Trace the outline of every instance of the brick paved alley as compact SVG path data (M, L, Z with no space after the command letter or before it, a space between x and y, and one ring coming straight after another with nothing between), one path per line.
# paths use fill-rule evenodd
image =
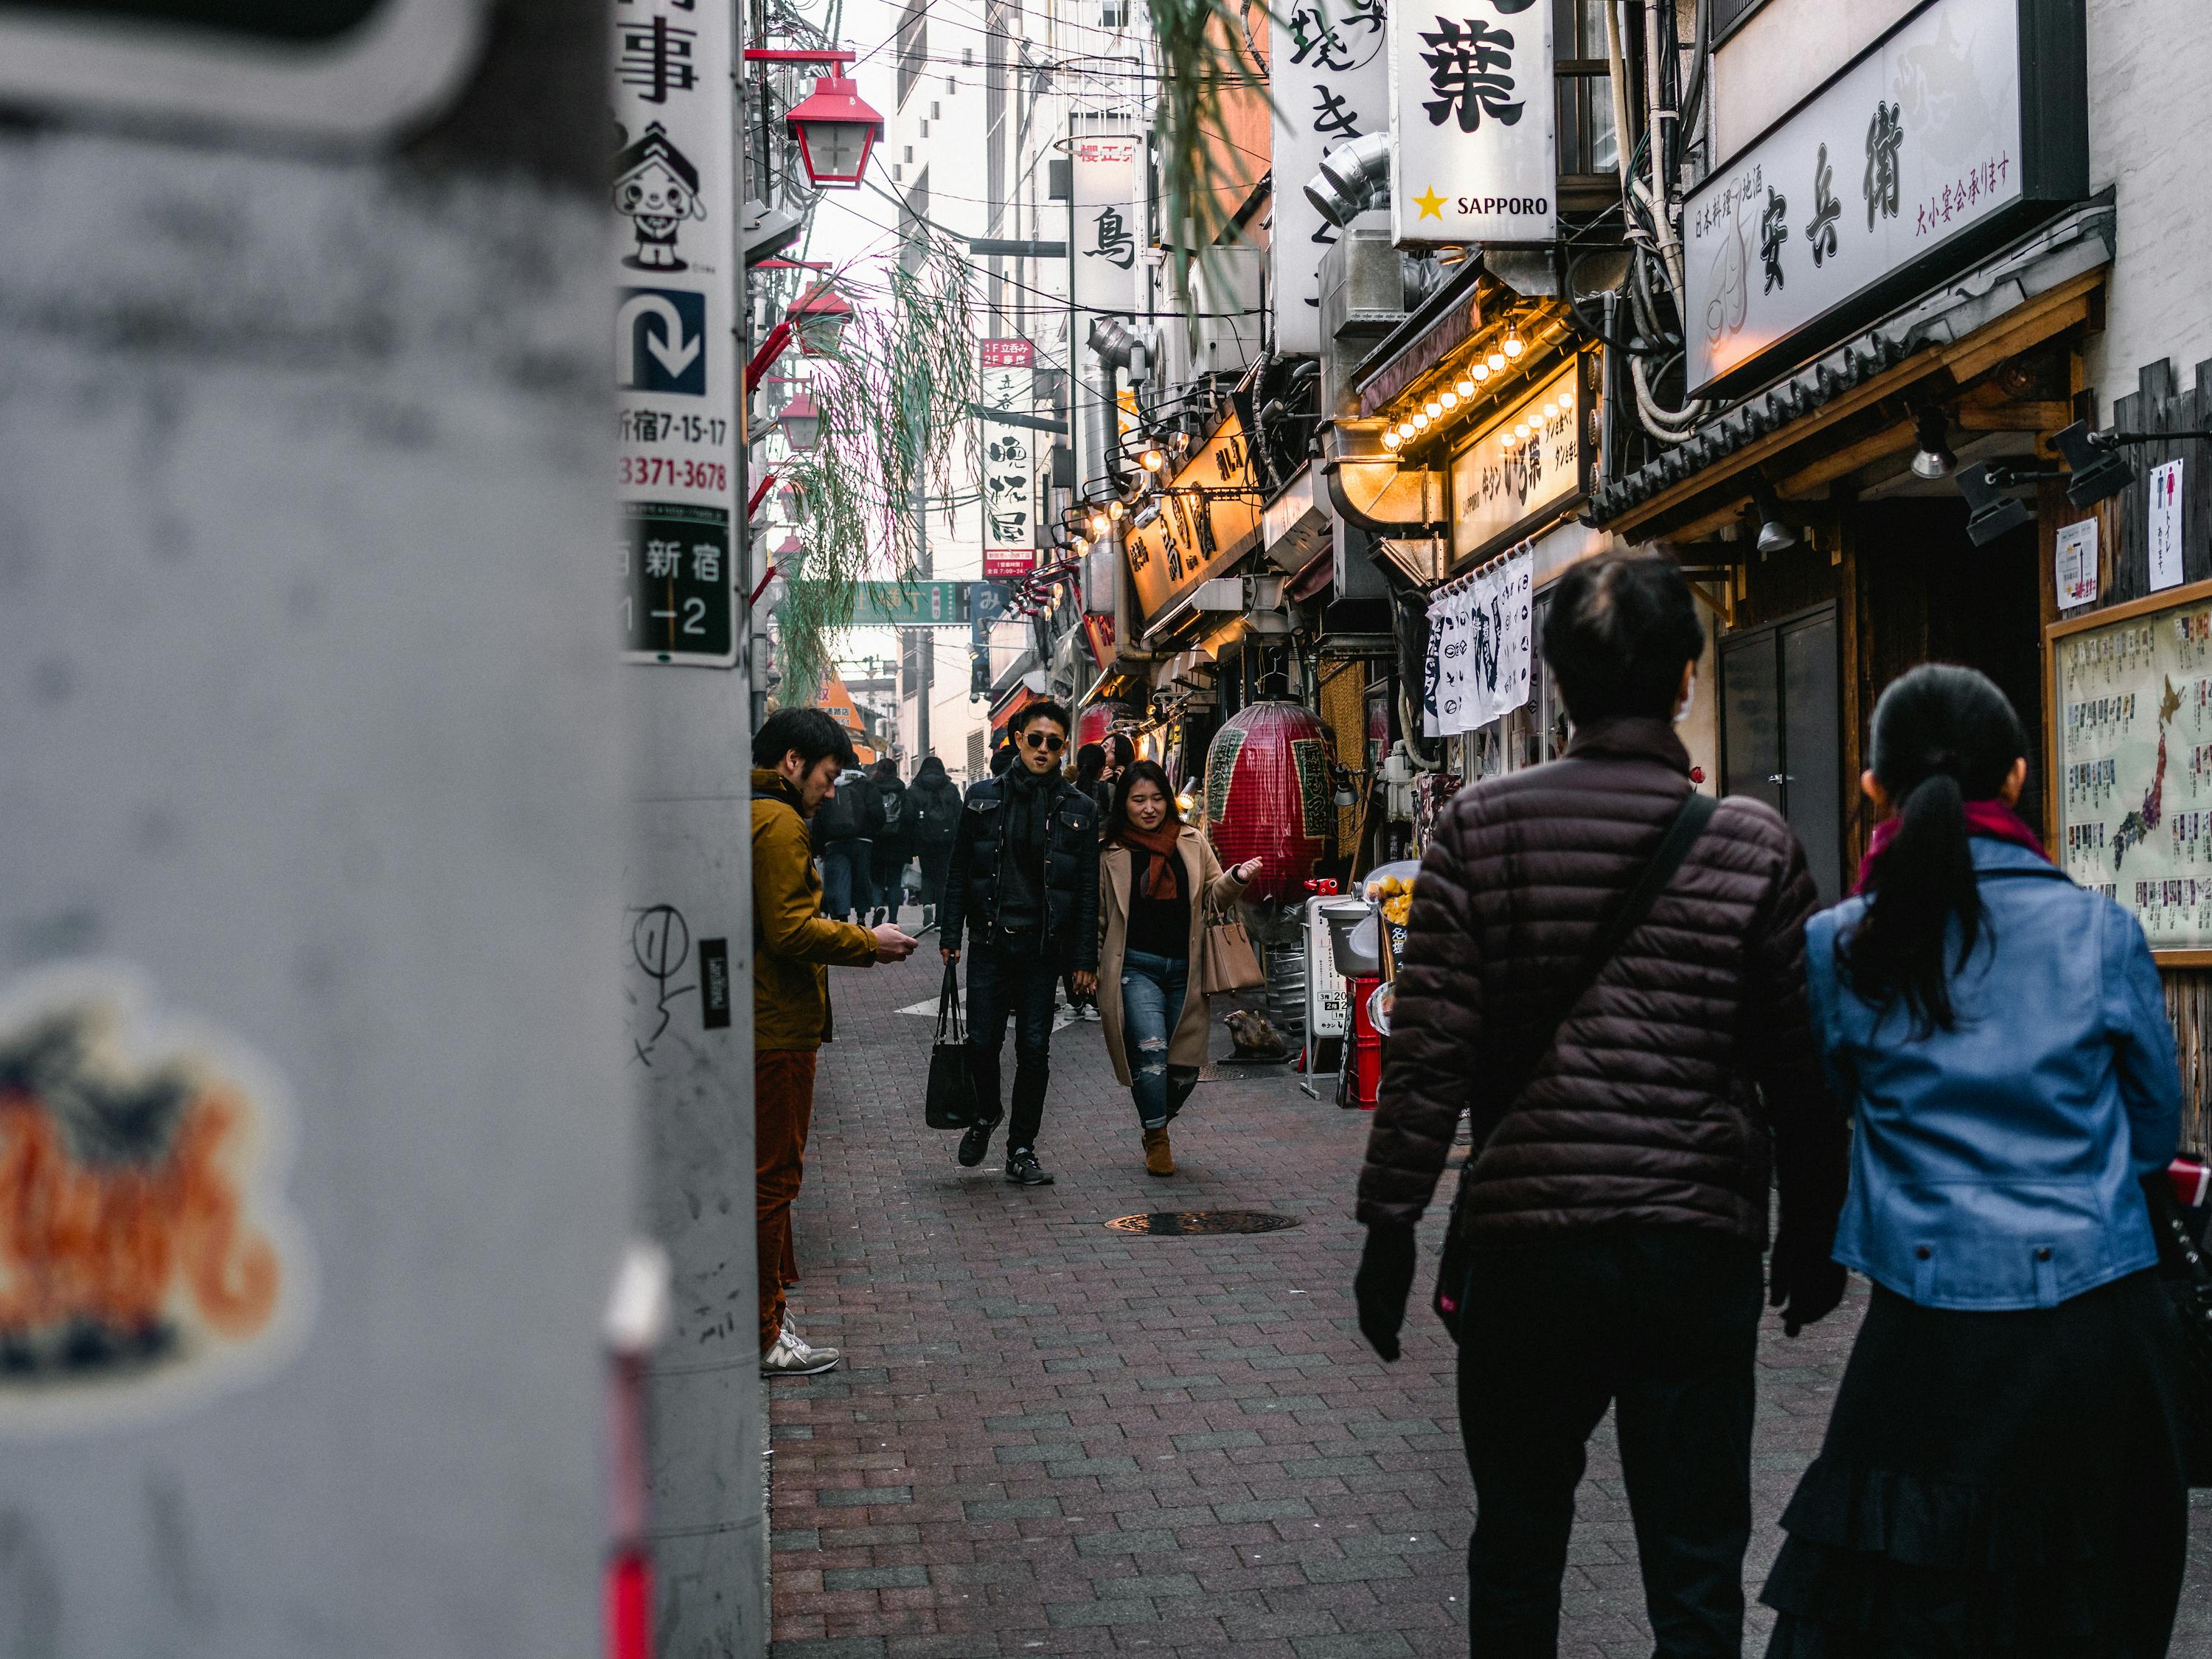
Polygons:
M998 1153L973 1172L954 1164L954 1136L927 1131L920 1118L931 1022L901 1008L934 1000L934 943L899 969L833 971L840 1040L825 1052L799 1224L793 1321L807 1338L847 1350L840 1372L769 1386L775 1659L1144 1653L1302 1659L1464 1654L1463 1550L1473 1505L1455 1428L1449 1341L1418 1304L1402 1361L1387 1368L1358 1340L1348 1291L1361 1237L1348 1212L1367 1120L1305 1097L1280 1071L1210 1073L1175 1131L1179 1176L1154 1181L1141 1169L1133 1113L1088 1024L1062 1030L1040 1152L1058 1185L1020 1190L1000 1179ZM1762 1347L1755 1477L1759 1520L1747 1577L1754 1592L1778 1540L1773 1522L1819 1438L1855 1321L1841 1315L1792 1343L1771 1324ZM1631 1528L1608 1429L1594 1446L1572 1548L1562 1652L1579 1659L1649 1655ZM1134 1211L1205 1206L1269 1208L1301 1218L1299 1229L1250 1237L1152 1238L1109 1232L1102 1223ZM2199 1506L2178 1656L2212 1655L2212 1509Z

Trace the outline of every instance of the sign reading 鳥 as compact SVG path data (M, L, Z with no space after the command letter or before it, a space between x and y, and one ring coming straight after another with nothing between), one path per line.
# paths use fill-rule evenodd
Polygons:
M1323 252L1340 234L1304 194L1328 150L1387 125L1389 88L1386 27L1382 0L1294 0L1289 16L1269 29L1270 85L1273 101L1273 173L1280 185L1273 195L1275 272L1273 288L1277 351L1288 355L1320 353L1318 268Z
M979 395L981 410L983 574L987 578L1019 574L1033 568L1036 542L1035 513L1037 432L1032 428L993 420L993 411L1029 415L1034 404L1035 345L1027 339L994 338L979 341Z
M1139 249L1141 228L1137 204L1138 167L1144 141L1128 132L1093 132L1077 135L1072 142L1071 287L1077 312L1134 313L1139 308Z
M726 666L736 662L735 454L738 388L732 344L736 251L731 98L732 46L729 11L677 0L629 0L616 9L611 58L617 148L612 161L612 204L621 222L615 295L622 626L630 660Z
M2053 0L1935 0L1910 16L1784 121L1712 173L1684 204L1689 391L1738 388L1829 345L2012 234L2025 204L2075 199L2086 191L2086 120L2078 62L2064 51L2033 52L2023 94L2023 12L2048 14L2038 27L2063 27L2063 5Z
M1551 240L1556 230L1556 100L1552 0L1401 0L1389 17L1393 234L1400 243L1535 243Z

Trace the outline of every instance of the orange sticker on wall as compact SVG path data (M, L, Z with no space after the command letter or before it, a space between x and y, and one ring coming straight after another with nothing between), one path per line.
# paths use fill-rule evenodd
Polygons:
M161 1018L134 979L112 972L72 969L42 975L0 992L0 1435L46 1433L159 1416L268 1374L296 1350L313 1304L312 1257L282 1191L294 1124L288 1100L267 1065L233 1039L188 1021Z

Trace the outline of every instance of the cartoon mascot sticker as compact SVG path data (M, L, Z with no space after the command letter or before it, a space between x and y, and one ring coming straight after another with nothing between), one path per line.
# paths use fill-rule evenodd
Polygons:
M683 223L708 216L700 198L700 179L695 166L670 140L659 122L648 123L638 138L621 149L613 160L612 200L617 211L632 220L637 249L621 262L632 269L665 272L686 270L688 264L677 251Z
M42 1435L158 1416L268 1375L297 1350L313 1305L313 1267L305 1237L282 1193L293 1126L289 1103L267 1066L232 1040L189 1022L157 1018L140 982L122 972L72 969L40 975L0 991L0 1437Z

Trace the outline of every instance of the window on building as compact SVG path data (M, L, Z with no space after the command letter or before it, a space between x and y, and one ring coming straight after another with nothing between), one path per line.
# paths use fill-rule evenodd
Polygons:
M922 75L927 54L927 0L908 0L897 27L896 48L897 55L897 102L902 107L909 93Z
M1766 0L1713 0L1711 24L1712 40L1717 43L1725 39L1738 26L1762 7Z
M1607 0L1553 0L1559 104L1559 171L1565 175L1595 175L1617 173L1618 148L1614 135L1605 17Z
M898 221L901 266L910 274L918 271L924 261L927 250L921 227L930 213L929 169L926 166L916 174L913 185L901 199Z

